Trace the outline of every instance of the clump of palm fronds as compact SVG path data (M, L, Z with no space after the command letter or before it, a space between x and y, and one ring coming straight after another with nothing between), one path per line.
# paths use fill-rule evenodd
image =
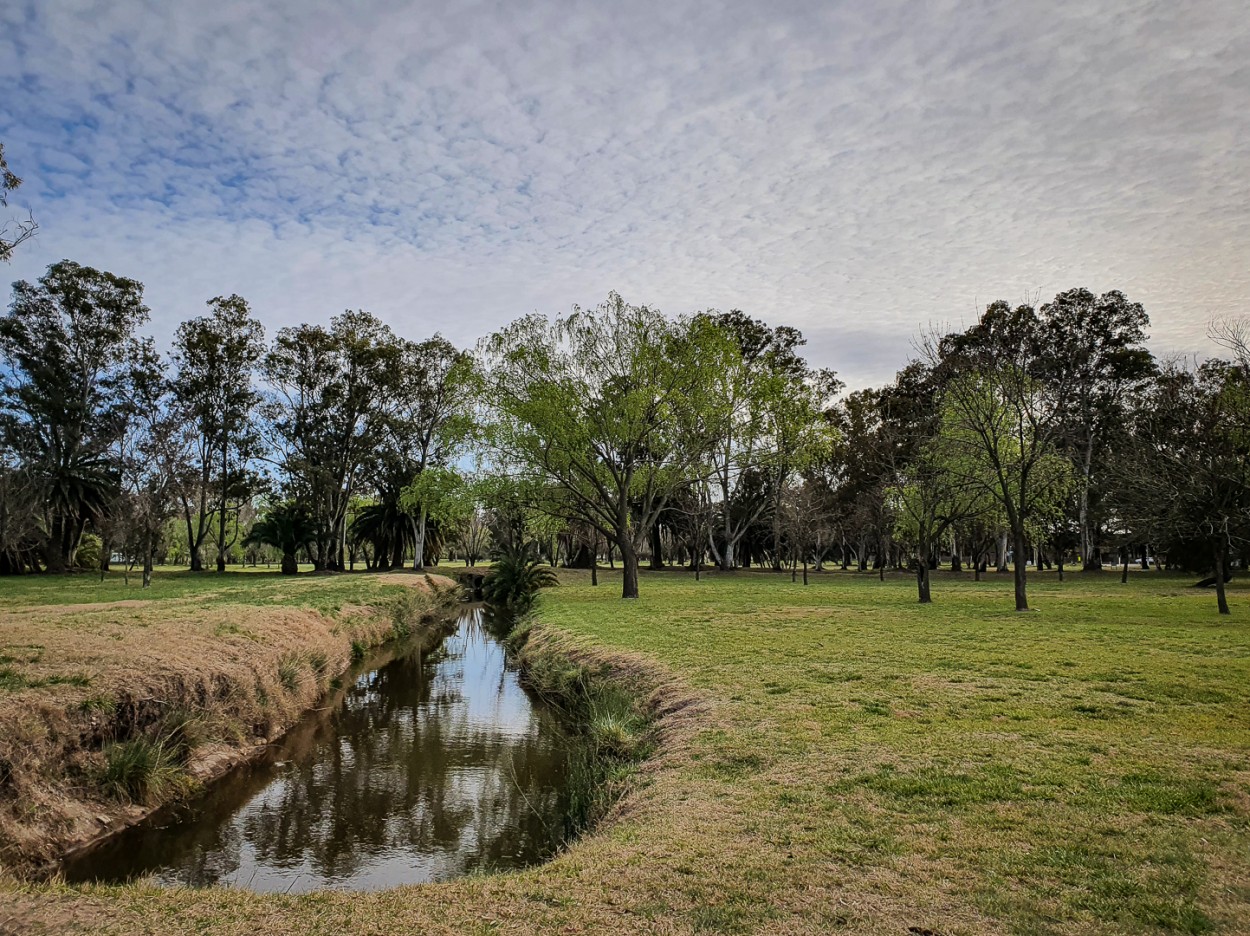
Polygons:
M554 571L533 557L528 547L512 547L502 553L483 583L483 597L490 604L504 608L518 615L528 611L542 588L557 586L558 581Z

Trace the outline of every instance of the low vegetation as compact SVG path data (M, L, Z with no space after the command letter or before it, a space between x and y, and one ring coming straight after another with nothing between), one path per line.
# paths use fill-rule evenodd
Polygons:
M611 587L592 587L586 574L563 572L561 587L542 596L524 649L535 681L581 698L594 673L628 689L623 710L604 694L593 734L602 746L651 750L602 824L550 863L524 872L374 893L270 897L232 890L164 890L146 887L10 886L6 898L24 932L177 933L412 931L427 933L547 932L1073 934L1242 932L1250 905L1250 631L1242 614L1218 619L1187 579L1135 571L1124 586L1113 575L1036 576L1031 588L1036 614L1011 611L1012 577L934 574L942 603L917 605L911 577L814 573L807 588L774 574L648 574L639 601L622 604ZM1229 583L1235 610L1250 597L1242 580Z

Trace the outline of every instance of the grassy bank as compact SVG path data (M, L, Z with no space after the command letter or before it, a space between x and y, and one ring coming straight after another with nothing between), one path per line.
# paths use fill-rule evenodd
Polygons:
M276 574L193 575L173 572L157 575L150 590L121 575L6 579L0 598L0 868L23 873L82 843L93 840L196 788L286 729L327 690L354 655L411 626L446 602L451 583L415 576L320 576L287 580Z
M1039 613L1014 614L1008 577L992 575L983 583L934 577L934 606L917 606L911 579L818 575L809 588L769 575L710 576L698 584L679 572L644 576L640 601L623 604L606 573L597 589L579 572L542 600L537 637L626 673L656 716L657 750L607 824L546 866L530 871L371 894L268 897L233 891L164 891L141 886L75 889L53 886L9 888L10 927L38 931L249 933L380 932L935 933L1187 933L1250 932L1250 592L1234 582L1232 619L1217 619L1211 596L1163 575L1135 573L1123 587L1115 576L1034 580L1030 593Z

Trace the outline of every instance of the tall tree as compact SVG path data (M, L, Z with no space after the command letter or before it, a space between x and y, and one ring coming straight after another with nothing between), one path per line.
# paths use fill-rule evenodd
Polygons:
M813 372L796 351L806 342L798 330L785 326L774 328L735 309L728 313L708 312L704 317L715 327L723 330L739 351L714 378L716 385L712 398L717 405L709 408L708 435L714 440L709 448L708 464L718 529L709 544L722 570L736 568L738 543L757 520L772 507L775 552L779 535L779 500L791 476L821 455L827 444L826 423L819 415L838 385L831 372Z
M670 321L653 308L629 305L615 292L594 310L575 309L572 315L554 321L535 315L521 319L483 342L487 400L494 406L496 419L491 438L495 458L543 483L536 490L554 489L558 494L548 512L592 525L620 549L623 569L623 598L638 596L638 549L670 494L688 482L694 467L706 457L706 438L701 434L712 399L715 376L730 366L738 352L722 331L700 320Z
M358 485L362 464L376 453L383 430L385 391L399 364L400 349L390 329L370 313L349 310L333 318L329 328L307 324L281 329L262 365L274 394L265 407L278 461L286 476L290 495L308 508L315 531L312 560L317 569L343 569L348 505Z
M429 466L445 466L455 457L472 428L472 409L475 397L475 373L471 356L437 334L433 338L420 342L400 340L398 366L382 420L376 485L384 503L398 503L404 490ZM425 558L426 521L430 511L422 511L419 499L408 498L413 509L400 515L410 525L414 550L414 569L423 569Z
M175 400L161 360L149 341L141 344L131 382L129 430L123 441L120 463L128 542L135 548L142 563L142 588L150 588L154 558L160 539L179 505L175 495L180 481L185 474L194 444L194 426Z
M248 466L258 442L256 412L260 397L252 380L264 351L264 330L260 322L252 317L247 301L237 295L209 300L210 314L184 322L176 332L173 357L178 366L173 395L197 429L195 482L182 488L181 497L190 548L192 572L203 569L202 548L215 516L217 520L217 571L224 571L227 548L227 528L231 499L246 499Z
M1056 439L1076 465L1078 524L1082 565L1088 571L1101 569L1099 534L1102 519L1098 513L1102 482L1108 468L1110 445L1117 432L1126 423L1125 400L1155 372L1154 358L1144 346L1149 319L1140 303L1131 302L1118 290L1096 296L1087 289L1074 289L1061 293L1040 308L1040 379L1053 384L1059 430Z
M139 353L134 331L148 316L141 283L64 260L50 266L37 283L15 282L10 310L0 321L0 352L7 370L0 382L0 440L38 484L45 515L44 560L51 571L65 570L72 562L86 524L106 511L120 484L114 448L124 432L129 418L128 388Z
M942 432L949 456L945 462L973 484L982 486L999 504L1008 522L1013 550L1016 611L1028 611L1026 566L1028 535L1061 506L1070 485L1070 466L1056 451L1059 428L1054 388L1039 377L1045 351L1035 310L1026 304L1014 308L1001 300L989 306L976 326L963 333L953 334L927 345L928 362L942 379Z

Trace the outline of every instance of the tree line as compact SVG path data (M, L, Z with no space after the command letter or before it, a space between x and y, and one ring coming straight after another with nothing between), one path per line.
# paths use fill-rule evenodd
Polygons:
M268 551L290 573L302 557L319 570L419 568L453 552L469 563L492 551L531 552L594 572L602 558L622 564L623 597L637 597L640 565L789 570L794 579L814 566L915 572L919 601L931 601L930 572L943 562L978 577L991 567L1014 570L1016 608L1028 609L1027 570L1079 562L1084 570L1151 562L1208 576L1226 613L1225 581L1248 562L1250 407L1246 324L1235 319L1212 327L1227 359L1157 361L1146 346L1147 313L1120 292L1067 291L1040 305L994 302L967 330L930 333L889 385L846 393L835 374L806 362L802 333L732 310L671 317L618 296L562 317L526 316L462 350L440 336L409 341L363 310L267 333L245 299L236 295L211 298L203 315L182 323L163 354L142 333L149 315L141 282L65 260L34 282L17 281L0 332L0 573L53 572L120 561L149 570L174 549L193 572Z

